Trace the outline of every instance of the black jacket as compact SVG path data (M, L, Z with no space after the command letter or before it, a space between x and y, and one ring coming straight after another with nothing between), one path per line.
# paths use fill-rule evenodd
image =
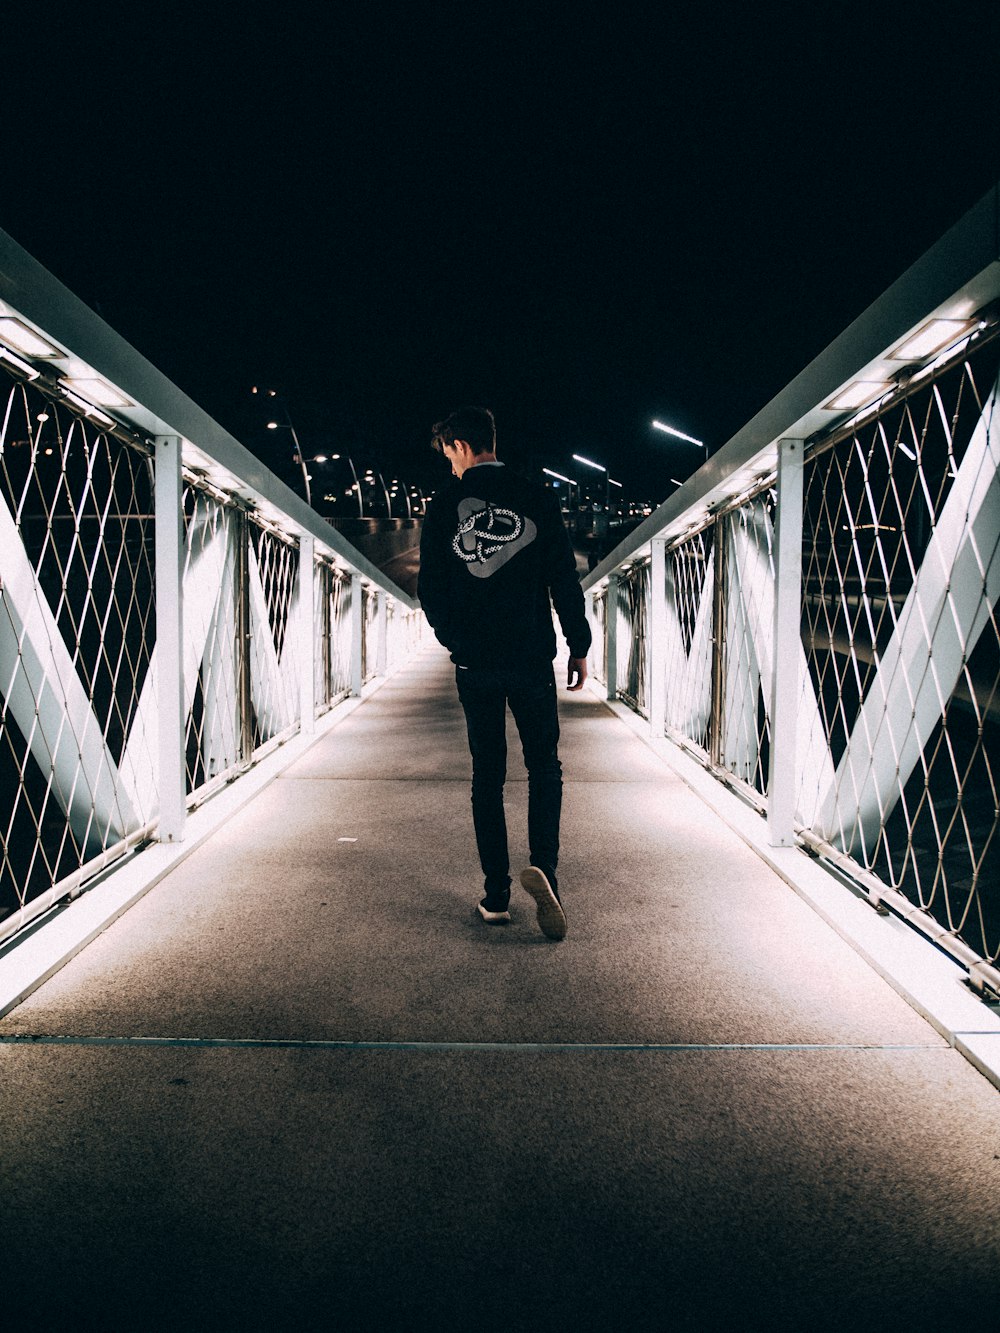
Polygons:
M556 637L552 619L554 605L572 657L585 658L592 642L573 552L556 499L550 491L515 474L502 465L479 464L435 494L425 516L421 538L418 598L438 640L451 652L452 660L461 666L547 667L556 653Z

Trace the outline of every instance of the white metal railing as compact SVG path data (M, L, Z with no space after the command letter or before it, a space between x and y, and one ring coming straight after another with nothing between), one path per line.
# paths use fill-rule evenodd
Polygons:
M1000 364L1000 190L999 186L595 571L584 584L600 639L594 653L609 695L648 717L652 733L681 745L765 816L772 845L802 845L850 876L872 902L897 912L965 965L976 988L1000 991L1000 412L995 410Z
M419 644L423 621L416 604L13 243L0 232L0 776L3 861L0 870L0 939L7 938L145 839L180 840L188 812L292 736L312 730L317 717L410 655Z

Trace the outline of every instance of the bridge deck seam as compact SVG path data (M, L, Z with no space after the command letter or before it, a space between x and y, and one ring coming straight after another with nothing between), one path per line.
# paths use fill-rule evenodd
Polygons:
M0 1034L0 1046L33 1045L113 1047L225 1048L234 1049L296 1049L342 1051L464 1051L597 1053L776 1052L894 1051L939 1051L953 1049L943 1042L913 1043L846 1042L842 1043L675 1043L551 1042L490 1042L434 1040L395 1041L275 1038L251 1038L103 1035L23 1034Z

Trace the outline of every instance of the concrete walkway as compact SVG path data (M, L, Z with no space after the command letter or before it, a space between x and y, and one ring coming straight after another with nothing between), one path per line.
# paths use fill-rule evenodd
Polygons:
M0 1025L0 1193L7 1319L24 1328L195 1329L593 1329L842 1328L852 1319L883 1330L993 1323L1000 1294L1000 1096L591 695L563 695L565 795L562 879L569 937L555 945L538 934L530 899L518 890L510 927L488 927L474 914L480 883L472 836L464 730L447 659L435 648L391 681ZM515 868L526 856L526 785L513 733L508 805Z

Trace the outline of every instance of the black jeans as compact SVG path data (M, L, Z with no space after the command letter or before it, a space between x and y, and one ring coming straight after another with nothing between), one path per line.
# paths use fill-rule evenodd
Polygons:
M460 667L456 669L458 694L464 709L473 764L472 807L477 844L487 896L502 896L510 886L507 832L503 800L507 758L505 713L508 703L518 729L528 774L529 794L528 824L530 863L554 874L557 866L562 793L561 765L557 753L559 733L555 679L552 671Z

